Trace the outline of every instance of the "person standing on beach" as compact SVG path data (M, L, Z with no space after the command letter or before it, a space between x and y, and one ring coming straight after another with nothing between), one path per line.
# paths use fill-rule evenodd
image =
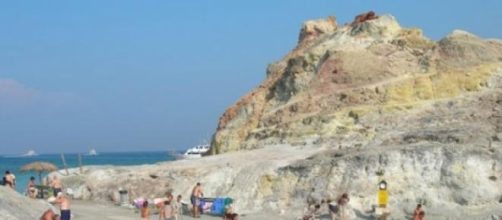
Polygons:
M26 194L27 194L29 198L36 198L36 197L38 193L38 189L36 187L35 177L31 176L33 177L30 177L30 180L28 184Z
M418 217L419 220L425 220L425 213L423 210L419 212Z
M158 203L156 203L159 213L159 220L165 220L165 202L168 200L163 200L162 202Z
M348 204L350 200L348 194L346 193L344 193L338 201L337 204L339 208L338 212L339 214L340 220L348 220L349 218L348 210L349 212Z
M53 189L54 196L58 195L59 192L62 192L62 186L61 182L56 175L54 176L53 177L53 181L52 179L51 185Z
M182 197L181 195L178 195L176 200L173 205L174 212L175 216L175 220L177 220L181 219L182 203L181 201Z
M193 217L196 218L200 218L200 213L199 209L200 199L202 198L203 194L202 187L200 182L198 182L194 187L192 191L191 198L190 198L193 208Z
M422 208L422 205L421 204L417 204L415 211L414 209L413 220L421 220L425 217L423 215L421 219L420 214L420 213L424 213L422 214L425 215L425 213Z
M174 209L172 203L175 201L166 200L164 204L165 206L164 210L165 212L164 217L165 215L165 220L175 220L175 216Z
M143 203L142 208L141 206L140 214L141 220L148 220L150 215L150 211L148 206L148 204L149 206L148 201L145 200Z
M166 194L167 201L171 201L170 202L174 201L174 200L172 192L171 193L170 191L166 193Z
M57 195L55 203L59 205L60 207L60 216L61 220L69 220L71 219L70 202L69 198L68 198L61 192L60 191Z

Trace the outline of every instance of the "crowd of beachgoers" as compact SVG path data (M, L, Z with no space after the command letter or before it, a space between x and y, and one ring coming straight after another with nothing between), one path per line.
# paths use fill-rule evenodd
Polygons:
M31 199L42 199L47 196L47 201L57 207L48 209L41 215L40 220L72 220L71 203L71 189L64 190L63 185L57 175L53 175L51 179L49 176L37 183L35 177L31 176L24 194ZM161 198L156 198L150 201L148 199L138 198L134 200L133 205L138 209L141 220L148 220L154 213L159 216L159 220L180 220L183 213L183 209L182 194L178 195L174 199L173 192L169 191ZM203 211L202 205L205 200L201 183L196 183L190 195L190 215L194 218L200 218ZM16 176L11 171L7 170L3 176L2 185L15 191L16 187ZM239 215L234 212L231 205L226 205L221 217L225 220L237 220Z

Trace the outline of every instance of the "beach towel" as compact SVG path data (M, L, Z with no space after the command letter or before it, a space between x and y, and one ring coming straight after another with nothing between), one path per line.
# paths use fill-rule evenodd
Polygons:
M211 210L212 213L220 215L223 215L225 211L225 199L223 198L216 198L215 200L214 198L213 204Z

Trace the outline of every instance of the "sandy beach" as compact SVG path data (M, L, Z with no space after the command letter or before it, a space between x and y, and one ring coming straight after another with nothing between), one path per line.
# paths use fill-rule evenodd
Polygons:
M97 202L85 201L74 200L72 203L72 212L75 220L98 220L96 219L105 220L130 220L139 219L139 213L134 209L130 209L113 205L108 203L101 202ZM265 213L261 214L253 214L240 216L240 219L247 220L262 220L266 219L289 220L294 218L290 217L275 215L271 213ZM222 219L221 217L202 214L201 218L197 218L203 220L209 220ZM196 219L192 217L187 215L181 216L181 220L187 220ZM159 219L158 215L151 215L150 218L151 220L155 220Z

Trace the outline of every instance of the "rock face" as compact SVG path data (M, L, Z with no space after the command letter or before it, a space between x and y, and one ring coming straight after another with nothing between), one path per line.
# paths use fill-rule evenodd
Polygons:
M420 202L426 206L428 219L487 219L502 214L502 40L485 40L464 31L455 31L437 42L424 37L419 29L402 28L392 16L367 13L356 17L355 21L345 26L337 26L334 18L306 22L301 31L298 46L281 60L269 66L264 82L228 109L220 119L211 147L212 156L193 161L178 161L157 166L127 167L94 169L85 175L66 178L66 182L87 199L117 199L117 188L129 188L134 196L156 196L171 188L188 196L194 182L203 182L207 195L228 195L236 199L238 209L247 212L260 212L265 210L299 215L307 198L334 199L346 191L350 194L354 217L368 219L366 212L376 201L377 182L382 177L389 183L391 215L393 219L407 219L415 205Z
M269 66L267 70L267 78L260 86L242 98L225 112L221 118L212 143L212 153L215 154L246 149L254 149L277 143L288 144L296 144L306 138L314 138L322 142L334 141L343 145L347 139L352 143L357 142L365 147L369 147L370 142L387 137L387 131L380 129L385 124L373 124L373 121L363 122L370 118L385 117L408 111L406 115L418 113L420 109L434 103L442 103L449 100L454 101L470 96L488 92L496 93L502 58L502 42L497 40L485 40L464 31L456 31L437 42L432 41L423 36L419 29L402 28L391 15L378 16L371 12L357 16L352 24L336 28L334 19L306 22L300 35L300 45L291 52L283 59ZM392 118L387 123L407 123L401 118ZM425 122L418 125L415 130L420 130ZM493 130L491 135L496 135L497 131Z
M0 219L5 220L26 220L39 219L42 214L51 206L42 201L30 199L14 191L3 186L0 186Z

